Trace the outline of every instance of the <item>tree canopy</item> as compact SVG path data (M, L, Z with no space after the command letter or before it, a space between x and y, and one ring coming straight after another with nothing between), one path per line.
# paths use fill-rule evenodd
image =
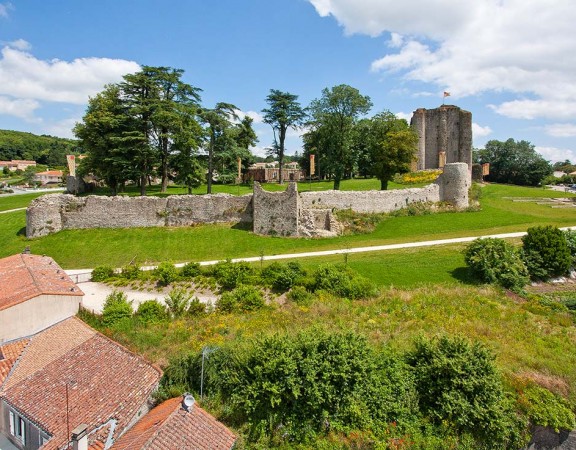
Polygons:
M511 138L506 141L491 140L486 143L485 148L477 151L476 158L479 163L490 163L490 173L486 178L487 181L533 186L539 185L543 178L552 173L552 166L540 154L536 152L534 145L527 141L516 141Z

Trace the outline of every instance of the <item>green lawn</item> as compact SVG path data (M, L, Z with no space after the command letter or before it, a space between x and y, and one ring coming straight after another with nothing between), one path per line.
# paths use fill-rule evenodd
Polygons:
M29 193L31 194L8 195L0 195L0 211L4 211L18 208L27 207L32 200L46 194L44 193Z
M184 228L154 228L71 230L40 238L29 240L24 237L25 211L3 214L0 220L0 256L7 256L21 251L29 244L33 253L50 255L65 268L88 268L103 264L122 266L135 258L141 264L149 264L162 261L197 261L229 258L345 248L499 233L525 230L531 226L546 224L558 226L576 225L576 209L554 208L543 204L514 202L504 197L565 197L574 195L534 188L497 185L487 185L483 190L481 211L475 212L434 214L412 217L390 217L379 224L374 233L325 239L302 239L258 236L238 225L207 225ZM373 180L352 180L364 185ZM10 198L0 199L0 205Z

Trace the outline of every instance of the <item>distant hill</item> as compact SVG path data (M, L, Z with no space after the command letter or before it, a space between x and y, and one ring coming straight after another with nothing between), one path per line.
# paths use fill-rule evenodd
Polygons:
M26 160L33 160L40 164L44 164L50 166L64 166L66 163L66 154L75 153L80 151L77 141L72 139L68 139L45 135L36 135L31 133L8 130L0 130L0 160L11 160L15 159Z

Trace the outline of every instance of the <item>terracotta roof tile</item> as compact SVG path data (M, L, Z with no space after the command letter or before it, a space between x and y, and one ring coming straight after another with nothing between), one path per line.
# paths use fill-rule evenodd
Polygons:
M17 254L0 260L0 285L2 289L0 293L0 310L10 307L42 294L78 296L83 296L83 293L51 257L27 254Z
M10 372L16 361L21 354L28 343L30 339L21 339L0 346L0 388L4 381Z
M190 449L201 450L228 450L232 448L236 440L236 436L223 424L218 421L196 404L187 412L181 405L182 398L178 397L166 401L152 410L112 446L111 450L186 450Z
M101 438L94 431L112 419L116 420L115 437L121 433L136 416L140 408L144 405L160 379L161 371L121 346L93 330L76 318L69 318L57 325L34 335L2 390L0 396L45 431L53 436L42 448L46 450L60 448L67 440L67 409L70 431L83 422L88 424L88 433L94 433L92 440ZM38 364L29 360L36 359L44 348L50 355ZM68 390L68 409L66 405L66 390ZM63 344L68 340L75 342L70 344ZM80 334L81 338L76 340L76 334ZM56 350L62 344L65 348ZM87 331L81 331L82 326Z

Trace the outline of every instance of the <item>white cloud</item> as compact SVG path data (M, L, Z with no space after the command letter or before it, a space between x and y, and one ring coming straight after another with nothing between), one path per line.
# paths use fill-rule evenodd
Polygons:
M543 156L544 158L553 162L569 160L574 161L576 160L576 151L568 149L563 149L552 147L540 147L536 146L535 150Z
M398 112L394 114L396 115L395 116L401 119L405 119L409 124L414 113L410 113Z
M576 53L576 41L573 37L573 25L576 21L576 9L572 0L476 0L472 2L457 0L407 0L400 2L389 0L309 0L321 16L333 16L345 29L346 33L361 33L376 37L385 32L392 33L388 45L391 51L373 62L371 67L373 71L398 72L406 79L433 84L449 91L456 98L488 92L512 93L516 98L493 107L496 112L509 117L530 119L543 117L561 119L573 116L576 111L576 85L573 81L573 74L576 70L576 59L566 56Z
M75 137L72 131L76 123L81 121L81 118L68 118L57 122L53 122L45 124L46 134L57 136L65 138L75 138Z
M2 49L0 61L0 94L8 95L17 99L84 104L88 101L88 97L94 95L101 90L106 83L117 82L121 80L122 75L138 71L140 67L136 62L126 60L102 58L80 58L69 62L58 60L44 61L36 58L28 52L10 46L6 46ZM23 46L26 41L20 40L18 45Z
M555 124L546 125L545 130L548 135L556 137L572 137L576 136L576 124L564 123L559 123Z
M0 17L8 17L9 13L9 11L14 9L12 3L8 2L4 3L0 3Z
M483 127L479 125L476 123L472 123L472 128L473 136L476 137L481 137L486 136L491 134L493 130L488 126Z
M30 43L23 39L18 39L16 40L8 43L7 46L18 50L25 51L30 50L32 47Z
M0 115L8 115L17 117L32 122L37 120L34 117L34 112L41 106L37 101L30 99L14 99L3 96L0 95Z
M237 110L235 111L238 116L240 120L247 116L253 119L253 124L262 124L263 122L263 117L260 113L253 111L245 111Z

